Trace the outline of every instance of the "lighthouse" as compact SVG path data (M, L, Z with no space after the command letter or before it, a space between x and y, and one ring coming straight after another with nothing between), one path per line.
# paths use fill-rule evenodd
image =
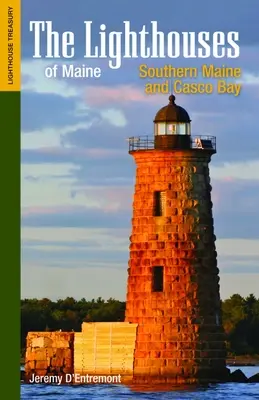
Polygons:
M225 340L222 322L219 286L219 275L213 221L209 165L212 155L216 153L216 138L209 136L192 136L191 131L191 121L187 111L175 103L175 98L172 94L169 98L169 104L159 110L154 118L154 133L152 137L129 137L129 153L133 156L136 166L136 174L129 256L126 310L125 322L138 324L134 356L134 382L167 382L175 384L187 384L201 382L215 382L224 381L227 377Z

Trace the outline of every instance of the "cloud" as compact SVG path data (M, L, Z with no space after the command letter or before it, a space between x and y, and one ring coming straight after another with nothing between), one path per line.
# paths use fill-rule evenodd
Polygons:
M25 245L22 250L22 258L23 262L31 263L36 261L37 259L43 261L47 268L59 267L60 268L70 269L74 267L87 269L87 268L95 265L98 269L98 265L102 267L105 261L107 262L107 266L109 269L114 268L119 269L123 264L127 267L128 256L126 251L127 246L118 249L110 248L107 246L103 247L99 246L87 246L79 248L75 246L74 248L68 246L65 250L61 247L54 246L54 251L52 246L31 246L29 247Z
M246 72L242 75L242 79L241 80L237 80L238 83L241 83L245 85L251 85L255 86L259 85L259 74L254 74Z
M161 96L157 96L147 95L144 90L144 88L131 85L118 85L117 87L101 86L88 86L85 93L85 99L86 103L92 106L101 106L109 104L116 104L127 105L131 103L152 103L161 104Z
M233 273L227 273L221 274L220 285L220 290L221 296L223 300L230 297L233 293L238 293L242 296L245 297L252 293L257 297L259 296L258 283L258 273L240 273L231 271Z
M241 213L240 218L242 218L242 215L248 215L256 212L259 202L258 180L236 179L229 179L221 180L213 180L213 189L212 194L213 200L217 206L220 212L228 212L231 214L235 213L236 214ZM234 203L235 207L232 207Z
M255 240L235 239L219 239L217 242L217 247L218 251L221 256L227 256L236 257L245 256L258 257L259 259L259 240ZM259 264L258 267L259 269Z
M52 207L37 206L33 207L23 207L22 210L22 217L32 216L37 215L35 216L54 215L58 213L67 213L72 211L76 212L76 211L81 209L81 207L77 206L66 206ZM84 209L86 207L83 207L83 211Z
M59 194L54 192L54 198L51 206L51 198L49 204L45 199L43 203L41 196L35 197L32 205L28 206L23 201L22 212L22 226L37 226L90 227L99 227L103 228L120 227L125 227L129 226L130 214L130 208L133 200L131 187L114 187L110 186L106 187L84 187L80 188L75 186L70 192L70 202L66 198L62 202L58 203L62 198ZM70 190L66 186L65 190ZM54 202L57 204L53 205Z
M22 60L22 92L31 92L39 94L50 94L61 97L66 98L75 98L80 97L82 92L82 88L70 85L68 81L64 79L50 78L45 77L45 71L47 67L52 66L57 63L40 60Z
M36 205L34 206L22 206L22 217L33 216L51 216L57 214L65 214L82 213L83 214L96 209L101 211L101 213L123 211L121 210L129 211L133 200L133 189L127 186L125 187L122 186L118 187L109 186L105 187L96 186L92 187L90 186L81 188L75 187L73 190L71 187L71 201L66 204L61 204L53 206Z
M127 121L122 111L120 110L112 109L108 109L100 112L100 114L103 119L104 120L108 121L111 125L118 127L122 127L126 126L127 122Z
M124 301L126 295L127 263L121 264L103 262L98 264L90 261L87 268L81 268L86 266L86 261L81 261L78 268L78 262L73 261L73 268L66 268L66 261L64 267L55 265L50 268L46 268L45 261L39 260L23 262L23 266L21 270L21 298L42 298L47 297L56 300L59 298L64 298L71 296L77 299L84 298L90 299L100 297L107 299L111 297Z
M22 151L22 163L38 163L59 163L72 162L76 163L83 162L87 157L87 160L94 159L98 160L99 159L103 160L104 157L108 159L109 158L117 157L117 158L122 156L121 150L114 149L96 148L85 149L75 148L71 148L54 146L52 147L43 147L35 149L27 149Z
M68 212L62 209L58 212L51 214L41 214L43 213L27 215L23 217L21 222L23 226L32 227L84 227L109 228L113 227L118 228L124 228L129 226L130 216L121 211L112 212L110 211L103 211L99 209L95 208L94 209L79 207L74 207L72 212Z
M258 180L238 179L230 179L232 178L223 180L212 179L212 196L215 231L218 238L244 238L252 239L259 238L259 228L258 209L259 199Z
M54 209L65 206L102 207L105 209L123 209L128 208L132 199L133 185L128 185L128 181L118 179L106 180L102 180L92 185L88 183L78 181L74 176L76 169L80 174L80 169L69 164L46 164L42 165L38 164L30 165L26 164L22 166L21 170L22 188L22 207L28 207L28 209L36 207L54 207Z
M86 159L101 159L113 157L120 157L122 153L118 148L95 147L91 141L92 133L93 129L100 133L99 129L108 130L110 125L119 129L127 126L127 121L122 111L115 109L103 109L95 116L93 112L84 120L80 120L73 124L54 127L46 127L41 129L22 132L21 140L22 156L22 163L57 163L72 162L77 163L82 162ZM79 142L86 144L83 146L70 140L73 136L78 137ZM101 140L99 144L103 144Z
M70 163L53 163L21 164L21 170L23 194L24 195L28 190L29 192L37 188L38 191L46 192L49 188L45 185L50 185L52 193L54 188L52 185L64 187L66 184L70 191L75 188L88 186L92 187L99 186L115 186L119 192L121 187L126 186L133 189L134 185L134 173L130 174L128 177L123 174L124 168L118 169L121 163L120 158L118 161L106 177L104 173L104 169L107 173L108 166L103 167L103 164L98 160L94 160L90 157L89 162L89 166L92 166L92 169L86 168L83 172L81 166ZM35 184L40 183L39 187ZM96 170L99 165L98 172ZM23 188L25 184L27 187Z
M223 180L225 181L244 180L255 181L259 180L259 160L254 160L249 161L233 163L225 162L220 165L215 165L217 166L212 165L210 169L211 169L211 175L213 179ZM255 184L259 184L256 181Z
M72 243L75 245L79 243L84 243L90 240L98 241L100 243L105 243L109 241L111 243L119 243L123 242L127 236L129 229L125 229L111 228L107 229L93 228L55 228L51 229L47 228L38 228L22 227L22 236L24 241L29 242L33 241L50 244L50 242L59 243Z
M51 148L51 146L58 146L62 144L62 136L78 131L87 131L91 126L95 122L93 120L89 122L80 122L73 124L59 127L45 128L39 130L27 131L22 131L21 142L21 148L25 150L26 149L38 149L42 147L45 148Z

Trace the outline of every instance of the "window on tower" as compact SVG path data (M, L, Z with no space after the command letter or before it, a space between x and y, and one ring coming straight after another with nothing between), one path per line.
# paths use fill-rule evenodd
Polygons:
M163 267L161 266L157 266L153 267L152 286L152 291L155 292L163 292L164 281L163 272Z
M158 217L159 216L165 216L166 204L166 192L156 191L154 193L154 216Z

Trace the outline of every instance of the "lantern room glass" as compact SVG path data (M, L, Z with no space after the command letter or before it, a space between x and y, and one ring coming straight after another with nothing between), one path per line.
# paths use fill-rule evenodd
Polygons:
M167 123L161 122L159 123L155 123L154 129L155 131L155 135L190 135L191 133L190 123L179 123L169 122Z

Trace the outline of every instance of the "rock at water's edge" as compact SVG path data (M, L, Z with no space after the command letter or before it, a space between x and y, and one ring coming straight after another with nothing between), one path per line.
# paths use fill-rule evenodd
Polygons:
M248 383L259 383L259 373L256 373L256 374L252 376L248 379Z
M247 383L248 381L248 379L243 372L239 369L235 370L235 371L231 373L230 377L230 381L232 382L239 383Z

